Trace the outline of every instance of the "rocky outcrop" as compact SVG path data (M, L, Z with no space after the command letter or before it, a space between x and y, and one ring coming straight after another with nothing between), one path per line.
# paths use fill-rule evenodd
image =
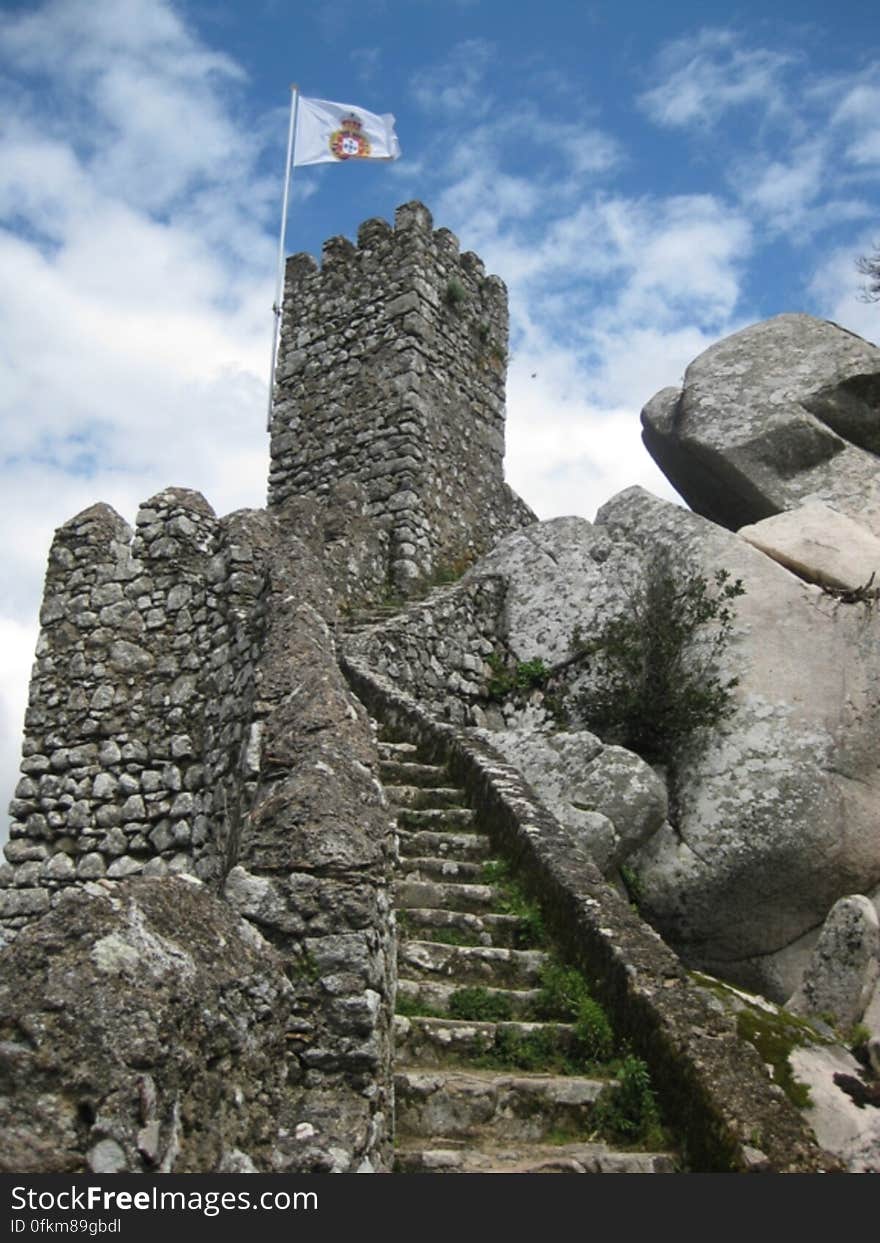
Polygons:
M876 474L880 449L880 349L839 326L801 314L785 314L741 330L709 348L687 368L682 390L664 389L642 411L644 443L662 470L695 511L732 530L811 500L818 500L858 520L880 535L880 483Z
M69 894L51 913L22 932L0 958L0 1169L7 1173L269 1172L276 1166L277 1117L284 1100L292 990L281 958L253 928L193 879L166 877L90 884Z
M826 920L800 985L787 1005L796 1013L819 1015L829 1018L843 1030L850 1030L863 1019L873 995L880 973L880 922L872 902L862 894L839 899L832 908Z
M599 738L587 731L546 731L502 730L480 732L539 791L544 802L606 876L613 873L665 823L667 812L667 793L664 781L635 753L619 746L604 746Z
M805 580L843 592L852 592L860 589L875 590L880 572L880 539L861 524L820 502L811 502L739 529L739 535L757 548Z
M877 761L880 655L873 615L862 605L845 605L794 576L734 534L634 488L605 505L597 517L604 530L630 541L676 548L686 564L708 576L721 567L742 580L746 592L737 602L732 640L719 661L722 676L737 675L734 716L678 759L673 824L657 833L634 860L644 885L645 910L690 962L784 1000L798 983L817 933L833 903L845 895L873 890L880 875L880 843L875 812L880 783Z
M592 735L548 733L547 696L537 691L519 714L485 702L470 718L494 724L499 746L584 843L607 873L624 860L640 875L643 910L688 962L784 999L795 989L829 909L842 895L871 891L880 879L880 844L874 807L880 782L876 761L880 708L877 697L880 652L865 605L847 605L797 577L741 538L706 520L633 488L602 507L595 526L581 519L556 519L510 535L469 573L459 590L492 580L503 595L496 642L522 661L541 658L558 672L551 694L571 706L589 685L582 664L572 660L574 630L588 637L627 607L652 552L665 547L686 567L710 580L722 568L745 585L720 677L739 677L733 717L678 758L669 822L656 790L662 779L631 754L627 762L651 778L600 790L593 779L615 748L602 748ZM378 630L368 644L369 657L381 649L383 636Z

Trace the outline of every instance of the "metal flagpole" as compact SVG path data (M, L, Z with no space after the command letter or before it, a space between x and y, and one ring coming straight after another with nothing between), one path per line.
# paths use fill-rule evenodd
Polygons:
M291 84L291 105L280 232L275 297L273 308L274 317L267 415L267 431L271 431L271 424L274 390L274 380L282 312L286 230L289 194L292 177L294 149L299 97L298 84Z

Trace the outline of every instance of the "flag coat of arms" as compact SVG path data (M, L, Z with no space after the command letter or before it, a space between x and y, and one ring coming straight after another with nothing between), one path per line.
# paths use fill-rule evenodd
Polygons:
M395 118L390 114L378 115L355 106L300 96L298 104L293 164L297 166L365 159L394 160L400 155L400 146L394 130Z

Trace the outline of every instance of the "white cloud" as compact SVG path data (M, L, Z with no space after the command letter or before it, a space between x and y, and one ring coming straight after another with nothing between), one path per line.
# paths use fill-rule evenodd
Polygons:
M36 621L26 624L0 616L0 789L7 798L11 796L18 778L18 766L21 752L22 726L27 699L28 678L33 661L37 635ZM0 833L0 841L6 837L5 826Z
M0 626L4 659L0 688L0 765L17 749L45 559L53 528L96 500L106 500L131 522L139 503L168 483L200 488L219 512L263 503L267 457L264 428L274 265L277 186L267 187L256 170L264 124L238 115L235 94L243 76L232 60L204 49L167 0L52 0L31 12L4 15L0 29L0 215L0 417L4 434L0 476L4 510L0 524Z
M641 95L639 102L651 118L659 124L670 127L687 126L711 127L728 111L750 105L759 105L764 115L787 114L788 105L783 73L795 61L792 55L761 48L748 49L734 31L718 28L704 28L698 32L668 44L659 55L657 67L658 84Z
M838 101L831 121L838 130L838 137L846 143L845 154L854 165L871 170L880 171L880 61L873 63L864 70L844 78L832 79L823 85L825 94L838 95Z
M358 79L365 83L371 83L376 77L380 67L382 55L380 47L363 47L354 49L349 53L349 58L355 66Z
M462 117L470 121L485 115L491 106L491 98L486 86L486 75L496 53L494 45L485 39L470 39L457 44L443 61L414 76L410 82L412 96L423 110L438 117Z
M877 234L864 233L853 242L852 248L836 248L826 255L817 268L811 283L811 292L817 300L819 313L861 335L870 341L880 344L880 303L864 301L859 292L864 279L856 272L855 261L857 256L875 253L877 240Z

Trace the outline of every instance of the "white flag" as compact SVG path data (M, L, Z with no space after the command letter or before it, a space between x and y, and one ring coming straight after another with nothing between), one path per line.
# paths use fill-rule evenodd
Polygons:
M297 115L296 138L293 161L294 166L362 159L394 160L400 155L400 146L394 130L394 118L391 114L377 115L358 107L329 101L300 97Z

